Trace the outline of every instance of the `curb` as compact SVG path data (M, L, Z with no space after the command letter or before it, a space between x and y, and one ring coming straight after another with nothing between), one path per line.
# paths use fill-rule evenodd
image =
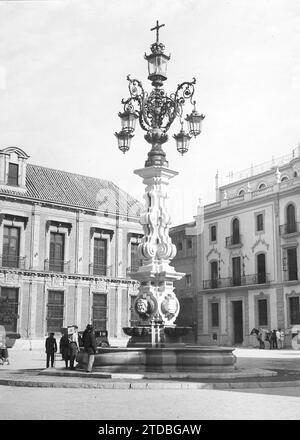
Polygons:
M163 380L178 380L176 381L185 380L211 380L212 382L217 379L218 380L229 381L235 379L245 380L249 378L277 377L278 373L275 371L256 368L250 369L238 370L226 373L214 372L165 372L150 372L132 373L128 371L121 372L95 371L88 373L83 370L76 369L72 374L64 369L54 369L56 370L49 369L41 370L38 374L38 376L49 377L66 377L76 379L84 378L101 379L123 380L128 381L137 380L141 380L145 381L150 380L158 381Z
M150 382L144 381L146 382L118 381L114 381L106 382L102 381L92 382L82 382L74 381L67 382L49 381L40 381L6 378L8 379L0 379L0 385L6 386L25 387L56 388L71 388L94 389L129 389L136 390L141 389L145 390L170 389L191 389L195 390L206 389L218 389L222 390L237 389L246 389L282 387L296 387L300 386L300 380L282 381L270 381L248 382L160 382L156 381Z

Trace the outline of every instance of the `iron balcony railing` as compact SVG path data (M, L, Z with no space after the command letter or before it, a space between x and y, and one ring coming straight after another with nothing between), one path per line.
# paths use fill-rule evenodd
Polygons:
M239 234L235 234L237 235L232 235L228 237L225 238L225 245L228 249L228 247L239 245L242 245L242 236Z
M282 235L294 233L299 233L299 222L295 222L293 223L289 223L281 225L280 225L279 229L280 235Z
M203 289L211 289L231 287L240 286L254 285L259 284L269 284L270 280L269 279L269 274L263 273L255 274L236 276L237 277L220 278L208 280L203 280Z
M66 261L58 259L46 259L44 262L44 270L47 271L65 273L70 273L70 261Z
M25 269L26 259L26 257L22 257L17 255L5 253L3 253L0 257L0 261L1 267L10 268L14 268Z

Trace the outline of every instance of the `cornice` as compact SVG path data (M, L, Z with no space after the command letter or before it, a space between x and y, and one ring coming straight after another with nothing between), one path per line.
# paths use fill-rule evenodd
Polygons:
M298 285L300 286L300 280L291 280L293 281L276 282L265 284L246 285L242 286L234 286L223 288L206 289L202 289L198 291L198 294L204 294L206 295L211 293L218 294L216 293L221 293L236 292L240 290L244 291L251 290L268 290L270 289L286 287Z
M268 193L264 196L263 196L248 200L243 200L242 202L227 206L221 206L215 209L210 212L205 212L204 210L204 219L210 219L220 215L220 216L231 212L235 212L238 210L244 209L259 205L263 203L269 204L276 201L278 197L278 193Z
M78 281L99 282L105 282L111 284L137 285L139 285L139 282L135 280L131 280L127 278L104 277L100 277L88 275L80 274L70 274L51 272L51 273L43 271L33 270L18 269L0 268L0 273L35 278L44 278L45 280L50 279L57 278L65 280L63 281L70 280Z

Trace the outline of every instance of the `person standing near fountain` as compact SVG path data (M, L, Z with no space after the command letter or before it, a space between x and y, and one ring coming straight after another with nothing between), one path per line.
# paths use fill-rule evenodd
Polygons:
M88 361L87 372L91 372L93 367L96 351L97 346L96 345L96 340L95 335L92 324L88 324L86 327L85 331L83 333L83 342L84 350L88 355Z
M67 332L67 330L65 329L60 340L59 346L60 348L60 352L62 356L62 360L66 361L65 362L65 366L66 370L68 368L69 356L69 340Z
M45 342L46 356L46 368L49 368L49 363L51 359L51 368L55 367L54 366L55 354L57 351L57 345L55 337L54 339L54 334L52 331L47 338Z
M78 331L78 327L75 325L68 327L69 335L69 343L68 347L69 353L70 367L71 371L75 369L74 364L76 357L77 354L79 350Z

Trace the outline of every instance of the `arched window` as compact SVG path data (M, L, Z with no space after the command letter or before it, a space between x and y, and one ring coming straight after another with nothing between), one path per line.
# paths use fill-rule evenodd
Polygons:
M240 242L240 232L239 223L239 219L235 218L232 223L232 244L239 244Z
M239 197L240 196L245 194L245 190L243 189L241 189L238 193Z
M210 229L210 240L211 242L215 242L217 239L217 232L216 225L212 225Z
M298 177L298 175L297 171L294 171L293 176L294 178Z
M288 179L288 177L287 176L283 176L281 179L281 182L287 181Z
M258 284L266 283L266 269L265 254L263 253L261 253L257 255L257 278Z
M262 183L258 186L258 190L262 190L266 188L266 185L263 183Z
M287 232L288 233L296 232L296 220L295 211L295 207L293 204L289 204L287 207L286 212Z

